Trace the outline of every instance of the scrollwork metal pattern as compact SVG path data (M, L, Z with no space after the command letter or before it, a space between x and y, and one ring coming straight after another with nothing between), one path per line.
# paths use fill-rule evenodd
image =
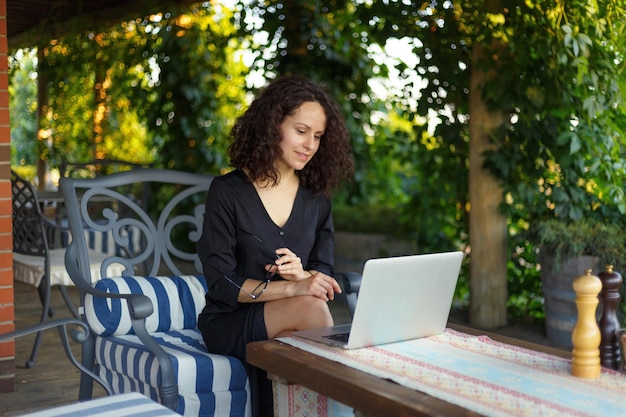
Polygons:
M211 177L207 177L207 183L188 185L168 201L155 220L151 216L146 209L147 204L118 190L119 183L114 186L97 186L86 189L79 199L79 207L84 226L112 238L118 253L106 258L100 268L101 276L108 276L107 271L111 265L123 265L124 275L159 275L165 271L174 275L184 275L181 265L193 265L194 270L201 275L202 269L195 248L195 243L201 236L204 212L204 198L209 187ZM181 234L177 234L177 241L173 237L176 230L186 230L186 238L181 240ZM187 208L183 214L176 214L181 207ZM194 199L203 203L193 203Z

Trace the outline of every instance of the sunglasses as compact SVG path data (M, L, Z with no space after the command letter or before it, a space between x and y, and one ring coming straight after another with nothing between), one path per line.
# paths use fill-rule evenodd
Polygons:
M261 282L254 288L252 292L249 292L244 289L238 284L222 272L213 266L212 266L214 270L224 277L228 281L235 286L241 291L253 299L259 298L266 290L269 283L276 274L277 268L271 267L267 272L266 270L265 280ZM273 253L276 257L276 259L280 259L280 255L274 253L274 251L260 238L254 234L241 229L240 231L253 237L257 241Z

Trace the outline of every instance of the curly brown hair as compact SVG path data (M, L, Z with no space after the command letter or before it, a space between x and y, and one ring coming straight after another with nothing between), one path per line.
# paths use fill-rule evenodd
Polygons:
M246 171L251 181L266 180L275 185L279 180L279 173L274 164L281 151L279 144L281 140L279 126L287 116L292 115L304 102L318 102L323 108L327 118L325 131L321 139L319 149L303 170L296 172L302 185L310 189L315 193L329 196L331 191L339 186L341 180L351 178L354 168L350 145L350 138L343 116L337 104L321 86L305 78L294 76L288 76L277 79L264 88L251 104L247 111L237 120L231 132L232 142L229 148L229 154L232 166Z

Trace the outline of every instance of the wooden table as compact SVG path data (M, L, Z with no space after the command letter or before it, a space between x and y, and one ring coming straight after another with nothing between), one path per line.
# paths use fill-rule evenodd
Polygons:
M253 365L266 370L275 381L285 384L296 384L301 385L356 409L367 416L396 417L406 416L443 417L465 417L482 415L426 394L400 385L392 381L386 380L277 341L272 340L250 343L247 347L247 360ZM563 357L571 357L569 352L508 337L493 334L457 325L449 324L450 328L469 334L478 335L486 335L501 342Z

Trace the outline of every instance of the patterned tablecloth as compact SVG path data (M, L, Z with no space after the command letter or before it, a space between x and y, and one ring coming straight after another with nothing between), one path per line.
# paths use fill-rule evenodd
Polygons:
M570 373L571 364L570 360L498 342L484 336L472 336L448 329L444 334L410 341L348 351L293 337L278 339L283 342L315 354L377 376L393 380L400 384L488 416L556 416L592 416L611 417L626 416L626 375L604 368L599 378L590 380L573 377Z

